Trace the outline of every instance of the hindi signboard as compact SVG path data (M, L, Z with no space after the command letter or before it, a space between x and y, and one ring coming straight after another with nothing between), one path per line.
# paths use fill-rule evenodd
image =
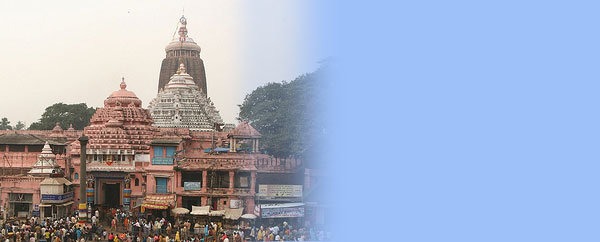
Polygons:
M200 191L202 187L201 184L201 182L184 182L184 190L187 191Z
M302 197L302 192L303 186L301 185L261 185L263 184L259 185L259 190L258 195L262 197L273 197L277 198L284 197Z
M261 205L260 210L260 216L263 218L283 218L300 217L304 217L304 207L302 203L289 203L287 204L269 204Z

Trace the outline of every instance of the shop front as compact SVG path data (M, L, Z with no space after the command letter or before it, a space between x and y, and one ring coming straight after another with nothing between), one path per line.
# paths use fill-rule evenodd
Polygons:
M66 179L61 177L51 177L43 180L40 184L41 201L40 208L40 216L43 218L54 218L66 216L70 214L74 196L72 183Z
M33 194L29 193L9 193L9 202L8 200L9 208L8 215L14 217L27 217L31 216L31 212L33 208L32 206L33 202Z
M150 218L157 218L161 217L165 218L170 217L170 209L174 207L176 199L175 194L149 194L145 196L145 197L140 207L140 212Z

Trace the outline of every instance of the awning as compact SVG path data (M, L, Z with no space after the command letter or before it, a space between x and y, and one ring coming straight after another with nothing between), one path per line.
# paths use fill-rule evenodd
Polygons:
M224 216L225 214L225 210L217 210L215 211L210 211L208 215L211 216Z
M40 207L50 207L53 205L51 204L43 204L43 203L38 206Z
M142 206L142 208L149 209L167 209L174 203L175 199L175 194L151 194L145 196Z
M237 208L233 209L229 208L226 208L224 218L226 219L237 220L242 216L243 210L245 208Z
M72 182L71 182L66 179L62 177L56 178L49 177L49 178L44 179L41 183L40 181L40 185L62 185L60 184L68 185L72 185Z
M64 204L56 205L59 206L68 206L74 204L74 201L69 201L71 202L68 202Z
M195 215L208 215L210 210L210 206L192 206L192 212L191 210L190 214Z

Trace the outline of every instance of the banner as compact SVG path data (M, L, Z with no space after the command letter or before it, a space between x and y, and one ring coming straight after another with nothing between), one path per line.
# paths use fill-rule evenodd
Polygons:
M174 204L175 200L175 194L149 194L148 196L147 194L142 205L142 208L147 209L167 209L169 206Z

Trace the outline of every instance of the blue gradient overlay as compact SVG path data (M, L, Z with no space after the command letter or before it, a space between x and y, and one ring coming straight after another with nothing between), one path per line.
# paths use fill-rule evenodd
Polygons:
M333 177L328 198L335 207L334 220L336 241L600 241L600 118L600 30L600 4L595 1L325 1L318 4L324 49L332 53L335 70L328 97L326 116L328 139L323 159L331 162L330 173Z

